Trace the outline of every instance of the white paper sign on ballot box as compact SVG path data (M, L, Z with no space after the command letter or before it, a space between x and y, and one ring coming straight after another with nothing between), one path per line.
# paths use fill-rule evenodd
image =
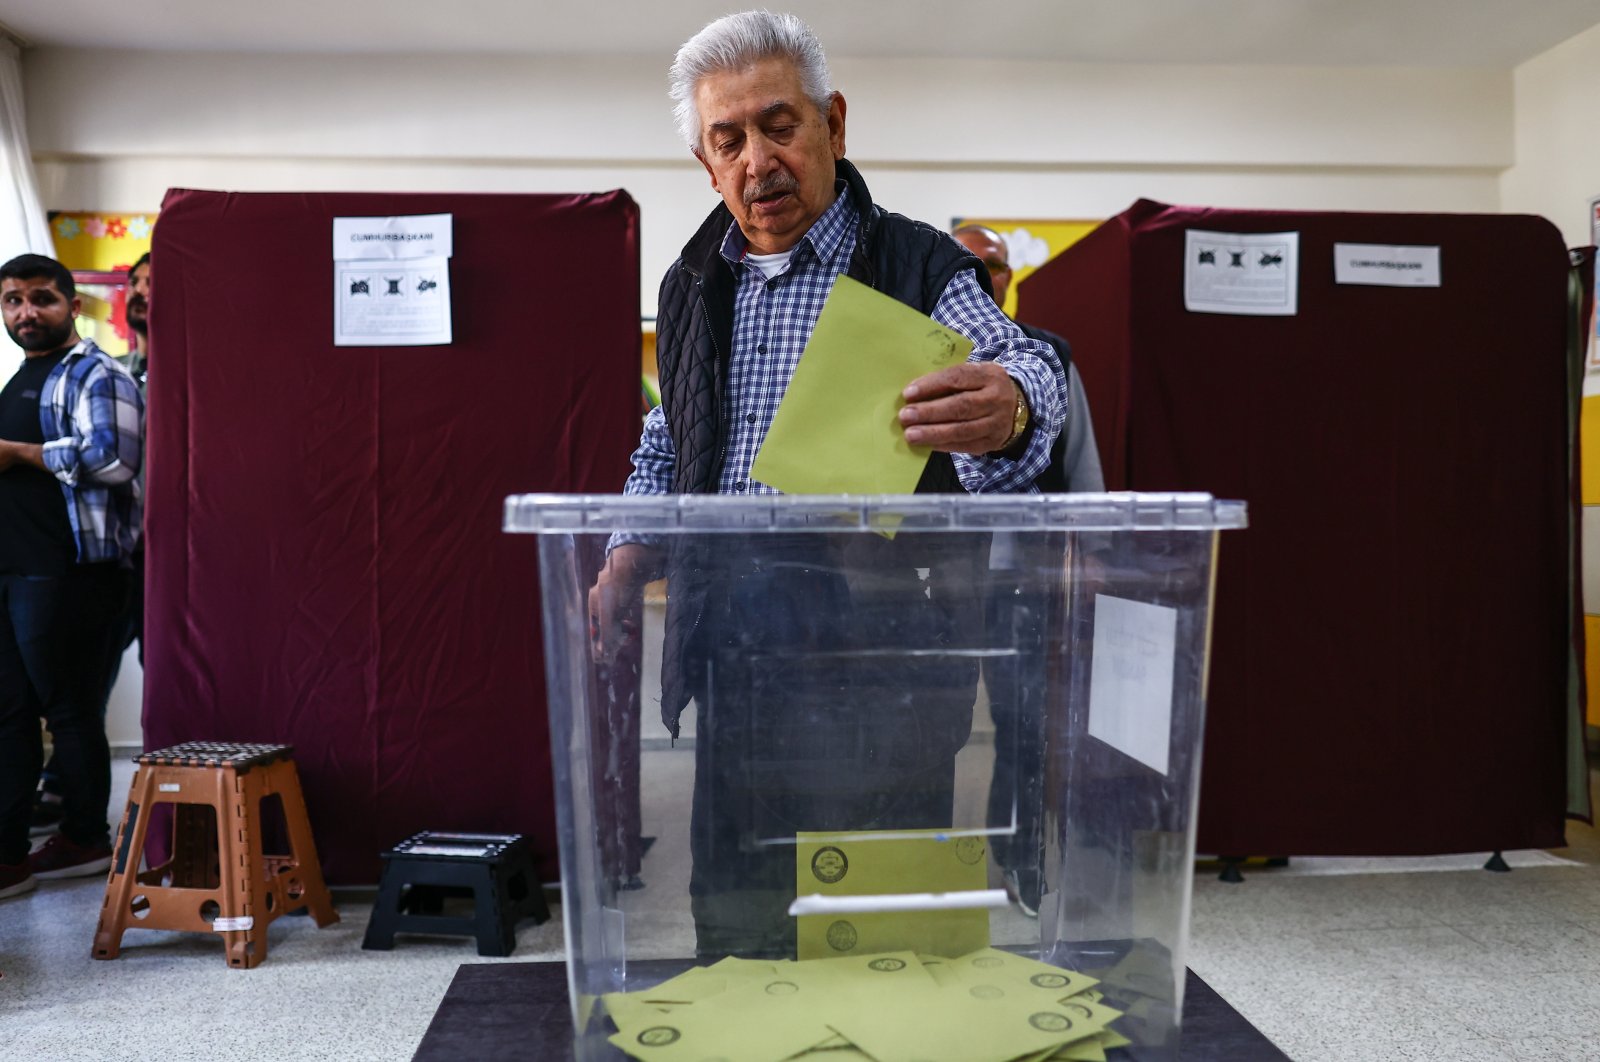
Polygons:
M453 341L448 259L452 256L453 214L379 217L335 217L333 233L335 320L335 346L364 346L448 345Z

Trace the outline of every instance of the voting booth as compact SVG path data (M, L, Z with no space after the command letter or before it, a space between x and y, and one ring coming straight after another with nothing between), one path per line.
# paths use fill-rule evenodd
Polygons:
M638 208L625 192L571 195L408 193L236 193L177 189L167 195L155 237L148 417L144 733L148 749L197 740L292 744L323 869L331 885L367 885L379 879L382 852L420 830L524 834L533 849L541 881L558 876L545 748L539 643L510 635L525 622L534 549L499 532L501 500L513 490L604 491L621 488L638 435L639 323Z
M1218 532L1246 525L1244 505L1198 493L1049 496L513 496L506 501L504 530L537 536L565 927L578 1058L786 1058L855 1047L875 1058L1177 1058ZM665 595L601 573L607 550L625 550L642 578L665 577ZM1043 887L1029 896L1025 870L1038 867Z
M1583 621L1577 596L1579 491L1577 436L1583 327L1576 300L1593 278L1577 269L1550 221L1528 216L1232 210L1139 201L1038 270L1019 286L1020 319L1068 337L1088 398L1108 487L1143 491L1202 489L1250 500L1253 530L1223 544L1199 848L1218 855L1417 855L1562 846L1565 816L1590 816L1583 732Z

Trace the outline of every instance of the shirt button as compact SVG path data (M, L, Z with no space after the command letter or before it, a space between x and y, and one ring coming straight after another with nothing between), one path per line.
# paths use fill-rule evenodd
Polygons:
M755 413L751 412L746 414L746 419L748 423L755 423L757 418Z
M766 282L765 286L768 291L776 291L779 285L779 278L772 278Z
M733 486L736 492L741 492L745 490L745 481L736 481Z
M763 343L759 343L756 349L759 355L765 355L767 352L767 346Z

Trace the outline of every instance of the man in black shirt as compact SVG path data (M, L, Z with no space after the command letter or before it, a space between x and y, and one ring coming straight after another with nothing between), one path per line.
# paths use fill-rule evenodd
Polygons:
M130 330L128 353L114 359L128 371L139 387L141 396L146 395L150 345L149 337L150 253L146 251L127 271L126 320ZM124 651L138 639L140 663L144 661L142 620L144 599L144 548L142 538L133 557L130 598L113 637ZM30 835L46 835L56 831L62 819L60 785L53 760L45 765L31 818ZM106 695L102 710L102 718L118 677L122 652L114 654L110 670L106 677Z
M127 604L129 563L140 525L137 477L141 459L144 405L134 381L114 360L77 334L74 321L79 305L71 275L54 259L27 254L0 266L0 312L8 334L27 355L21 368L0 392L0 898L29 891L38 879L101 874L111 863L107 814L110 784L109 754L101 711L113 651L114 623ZM41 717L51 730L62 795L62 826L37 852L27 851L33 792L42 761Z

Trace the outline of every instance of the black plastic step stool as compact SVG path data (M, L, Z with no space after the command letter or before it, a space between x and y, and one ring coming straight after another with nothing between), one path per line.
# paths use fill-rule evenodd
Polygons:
M475 936L480 956L509 956L515 947L515 927L522 918L531 918L540 925L551 917L535 869L531 848L521 834L474 834L424 831L404 840L382 855L384 865L378 895L363 943L364 949L391 950L396 932ZM441 915L446 897L472 895L475 909L472 918Z

